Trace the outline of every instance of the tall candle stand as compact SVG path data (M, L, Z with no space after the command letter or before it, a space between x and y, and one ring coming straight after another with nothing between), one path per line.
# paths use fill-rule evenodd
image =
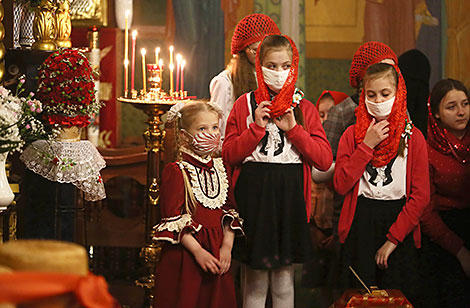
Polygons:
M161 90L161 67L151 66L146 67L149 71L149 81L150 89L147 93L143 93L137 97L120 97L117 101L130 104L134 107L142 111L148 116L147 123L148 127L143 136L145 140L145 147L147 154L147 186L145 202L145 239L146 245L140 250L140 256L143 260L148 271L148 275L135 281L137 285L144 288L146 292L146 306L151 307L153 300L153 288L155 284L155 269L160 257L162 247L160 243L156 243L151 240L155 231L151 228L159 221L159 214L157 208L159 203L160 187L160 175L163 167L162 161L163 157L165 132L161 127L162 123L161 116L175 104L182 101L190 101L187 97L183 98L174 96L168 97L166 93Z

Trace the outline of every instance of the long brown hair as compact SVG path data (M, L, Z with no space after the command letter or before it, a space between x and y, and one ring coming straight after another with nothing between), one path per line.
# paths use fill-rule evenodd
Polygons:
M250 63L246 54L246 48L237 54L233 56L230 62L227 66L227 70L229 70L231 74L233 89L235 100L245 93L255 90L257 86L255 74L255 69L254 65Z

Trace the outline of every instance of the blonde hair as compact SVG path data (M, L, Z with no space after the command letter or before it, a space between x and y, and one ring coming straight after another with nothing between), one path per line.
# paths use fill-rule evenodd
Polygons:
M181 116L177 117L176 126L177 133L176 136L176 144L177 160L181 162L181 147L183 146L183 142L179 136L181 129L188 130L193 123L196 116L201 112L214 112L220 120L221 114L220 109L214 105L215 103L204 101L200 101L194 101L187 103L184 107L179 110L180 115ZM184 211L188 214L192 215L196 207L196 200L191 186L191 182L186 172L183 169L182 172L185 189L185 196Z

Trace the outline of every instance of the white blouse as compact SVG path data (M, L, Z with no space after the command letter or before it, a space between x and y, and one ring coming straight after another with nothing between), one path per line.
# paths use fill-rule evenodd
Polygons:
M223 140L225 135L226 123L229 115L232 109L235 99L233 91L233 86L231 78L231 74L229 70L224 70L216 76L211 80L209 88L211 97L210 100L212 102L216 102L221 108L223 113L221 118L220 125L221 139Z
M397 155L388 165L378 168L374 168L369 164L360 179L358 194L358 196L363 196L367 198L378 200L397 200L406 197L406 172L408 151L405 147L404 156Z

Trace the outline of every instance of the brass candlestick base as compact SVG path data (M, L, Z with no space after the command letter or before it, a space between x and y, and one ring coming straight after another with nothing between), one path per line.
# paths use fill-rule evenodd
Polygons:
M152 242L152 238L154 234L153 226L159 221L157 206L159 202L159 185L162 166L161 162L164 149L163 143L165 136L165 132L161 127L162 123L161 116L175 104L182 101L190 101L188 100L164 99L155 99L149 92L147 95L133 98L119 97L118 101L131 104L134 107L145 112L148 117L147 123L148 127L143 136L145 140L145 148L147 152L147 189L145 201L145 241L148 244L141 249L140 255L147 269L147 276L141 278L136 281L136 285L144 288L146 293L146 306L151 307L153 300L153 288L155 284L155 269L161 253L161 244Z

